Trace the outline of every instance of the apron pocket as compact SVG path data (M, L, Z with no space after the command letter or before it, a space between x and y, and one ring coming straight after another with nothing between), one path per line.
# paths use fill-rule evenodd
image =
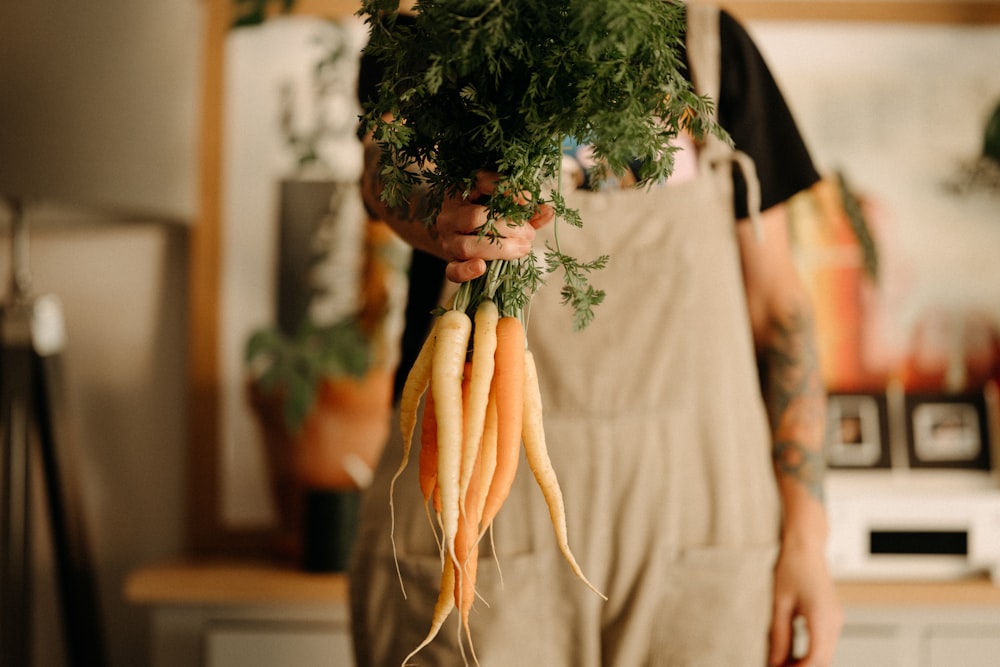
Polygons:
M652 665L659 667L721 667L765 665L767 661L768 637L772 606L772 576L776 547L755 546L741 549L732 547L693 548L685 550L678 561L669 565L665 578L664 598L659 611L660 626L655 633ZM749 661L747 656L758 656Z
M470 626L473 642L481 667L505 667L536 664L551 667L577 667L571 627L558 612L560 602L564 600L553 577L547 576L544 562L533 554L500 558L499 563L487 552L480 556L476 586L477 596L470 614ZM408 599L398 596L391 605L406 610L400 614L386 608L381 618L396 618L398 631L391 640L397 645L388 664L399 664L400 652L404 655L422 641L429 627L441 577L441 561L436 558L410 556L400 559L400 569ZM439 665L461 665L463 647L467 658L470 654L466 636L458 634L457 612L453 610L436 638L413 659L414 664Z

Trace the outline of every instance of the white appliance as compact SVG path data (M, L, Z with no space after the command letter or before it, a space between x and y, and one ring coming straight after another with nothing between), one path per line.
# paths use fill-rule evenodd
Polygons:
M994 474L986 471L896 470L832 471L828 473L827 499L830 527L828 554L833 577L842 580L944 580L987 574L1000 586L1000 487Z

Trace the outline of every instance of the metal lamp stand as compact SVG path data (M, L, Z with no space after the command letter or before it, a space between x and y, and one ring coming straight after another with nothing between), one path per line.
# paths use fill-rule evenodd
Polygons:
M32 663L32 474L35 458L39 455L51 528L67 660L72 667L102 667L107 664L97 590L87 542L81 495L77 482L73 451L65 438L65 418L61 396L60 354L65 344L59 303L51 297L32 298L29 294L29 274L27 268L27 235L20 201L11 201L11 293L0 311L0 428L4 432L0 464L0 667L29 667Z

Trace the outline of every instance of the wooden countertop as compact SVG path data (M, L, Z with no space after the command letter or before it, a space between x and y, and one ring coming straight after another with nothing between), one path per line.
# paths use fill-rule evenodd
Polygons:
M1000 607L1000 588L986 577L977 577L950 581L910 581L888 582L879 581L865 582L839 582L837 586L842 602L845 606L989 606Z
M253 604L310 603L343 604L347 602L347 581L344 573L318 574L308 573L290 566L263 561L207 560L159 564L137 570L128 577L125 586L125 597L130 602L138 604L167 605L190 604ZM1000 606L1000 588L984 577L951 581L923 582L840 582L837 589L845 606Z
M140 569L130 574L125 585L125 598L132 603L161 605L174 604L238 604L319 603L338 604L347 602L347 582L344 573L314 574L290 566L263 561L212 561L208 560L160 564Z

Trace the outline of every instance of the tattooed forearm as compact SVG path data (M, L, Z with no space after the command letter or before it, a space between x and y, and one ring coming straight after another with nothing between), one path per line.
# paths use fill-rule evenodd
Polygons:
M813 320L807 307L791 311L783 318L772 318L764 356L766 379L765 397L774 439L773 455L776 472L781 477L797 481L819 500L823 498L824 457L822 451L825 422L825 396L815 344Z
M808 448L800 443L779 441L773 445L773 461L778 474L794 479L800 483L815 497L822 502L825 498L824 483L825 471L826 467L824 458L821 452Z
M767 405L772 424L777 425L781 423L781 418L789 409L793 403L803 397L822 396L823 392L814 340L813 318L805 307L792 311L782 318L771 318L764 356L767 386Z

